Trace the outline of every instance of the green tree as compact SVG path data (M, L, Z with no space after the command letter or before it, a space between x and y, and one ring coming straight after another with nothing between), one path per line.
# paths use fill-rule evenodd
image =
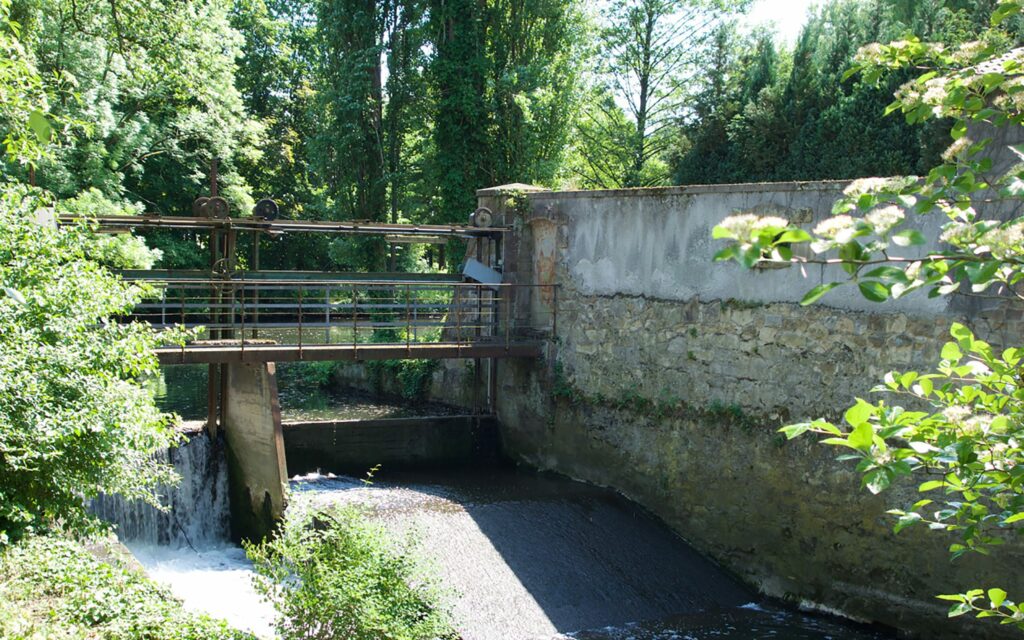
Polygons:
M732 37L732 43L703 74L697 115L686 124L672 163L676 183L702 183L834 179L923 172L936 163L949 140L945 122L914 127L901 120L884 117L884 108L897 88L913 77L910 70L898 70L875 83L843 78L842 71L850 66L856 48L870 42L892 40L912 31L952 47L976 38L985 26L976 4L946 0L914 2L833 0L811 14L792 50L780 49L763 34L756 34L746 41Z
M693 92L692 81L713 48L715 28L726 11L742 8L746 3L696 0L616 0L609 5L599 44L599 54L604 63L599 71L595 100L587 110L580 153L584 162L579 170L587 183L605 187L639 187L668 183L669 175L664 160L677 135L685 98ZM626 155L626 160L613 158L617 155ZM630 124L623 127L623 118Z
M1024 217L1018 216L1024 187L1024 147L1019 143L1024 115L1024 53L1012 48L1015 17L1024 10L1024 0L1000 1L984 38L954 48L913 38L861 48L851 73L859 73L865 82L875 83L889 70L913 67L919 75L902 86L888 110L915 124L940 119L951 121L953 143L925 177L877 178L854 182L835 206L832 215L809 232L777 216L735 215L715 227L714 236L730 241L717 257L750 266L762 261L840 266L848 277L814 287L802 301L809 305L837 287L855 285L864 297L877 303L925 289L931 295L991 296L1002 305L1021 304L1019 284L1024 278ZM826 436L822 443L842 448L841 460L855 460L864 486L873 493L883 492L900 477L919 478L922 499L891 510L897 531L922 524L954 536L949 549L954 558L973 552L986 553L1007 540L1018 538L1024 515L1024 408L1020 383L1024 374L1024 349L1013 345L992 346L961 323L954 323L935 372L891 372L874 391L881 399L874 402L860 399L845 412L842 424L820 419L784 427L789 439L811 431ZM949 616L972 614L1024 628L1024 608L996 585L938 597L952 602ZM946 216L941 236L922 250L913 248L928 242L911 220L914 216ZM811 257L794 256L792 246L803 242L810 245Z
M50 194L0 176L0 545L33 531L61 524L82 532L97 525L86 509L88 500L104 492L156 503L158 484L172 480L174 471L151 454L177 442L180 437L137 380L155 371L157 363L152 348L160 338L144 325L122 325L110 322L111 317L129 312L145 292L114 277L93 258L108 257L86 226L62 229L47 223L56 203ZM9 2L0 0L0 47L14 56L4 64L13 71L0 75L0 95L10 96L17 108L4 111L5 118L37 113L48 119L42 80L36 75L26 51L17 42L18 27L10 21ZM17 131L19 124L4 122L6 137L21 141L12 147L11 164L23 165L47 156L50 137L36 130L33 137Z

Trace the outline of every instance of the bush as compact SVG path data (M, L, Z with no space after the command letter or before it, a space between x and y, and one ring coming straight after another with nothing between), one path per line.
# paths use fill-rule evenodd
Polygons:
M456 637L435 585L419 572L410 541L396 542L355 507L330 511L309 511L290 516L272 541L247 546L247 552L257 571L256 587L274 606L278 614L278 632L283 639L410 640Z
M54 537L31 537L9 547L0 556L0 636L11 640L65 638L105 638L113 640L237 640L252 639L251 635L229 628L226 623L186 612L167 590L153 582L138 570L127 567L115 552L111 561L101 561L77 542Z
M44 226L34 222L54 202L47 194L18 185L0 184L0 452L0 544L57 523L85 531L99 524L85 509L86 502L103 492L156 503L155 488L174 479L173 469L151 456L181 439L164 415L156 409L151 393L143 389L139 379L158 370L153 348L163 338L144 324L120 325L110 319L129 312L145 295L144 289L121 281L91 258L95 240L86 229Z

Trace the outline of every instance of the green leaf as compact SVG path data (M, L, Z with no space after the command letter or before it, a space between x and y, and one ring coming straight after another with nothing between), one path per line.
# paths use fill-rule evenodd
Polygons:
M883 302L889 298L889 288L885 285L878 281L862 281L858 283L861 294L867 299L874 302Z
M991 22L993 26L998 26L1007 19L1021 11L1021 6L1016 2L1002 2L993 13L991 17Z
M948 613L948 618L957 617L966 614L972 610L970 606L966 603L960 603L952 606Z
M967 131L967 127L966 122L962 120L955 122L952 128L951 133L953 140L958 140L966 135Z
M819 299L826 293L837 287L841 286L844 283L838 282L830 283L819 285L810 290L803 298L800 303L803 306L809 305L815 302Z
M712 231L712 239L736 239L735 235L732 231L725 227L720 225L716 225Z
M872 270L864 274L863 278L882 278L900 281L901 282L907 282L908 278L903 270L895 267L887 266L883 266Z
M1005 590L998 588L992 588L988 590L988 595L992 608L998 609L1006 599L1008 594Z
M941 488L945 486L945 483L942 481L928 481L921 484L918 489L919 492L926 492Z
M949 360L955 362L959 361L963 356L958 344L951 342L945 344L941 352L941 357L945 360Z
M731 245L717 252L714 256L713 261L717 262L730 260L736 257L738 252L737 245Z
M894 527L894 533L898 533L907 527L911 526L919 521L923 518L920 514L911 512L903 515L898 519L897 523Z
M811 429L812 423L801 423L799 424L790 425L779 429L779 432L784 433L789 441L805 433Z
M874 406L859 398L857 403L848 409L844 414L844 418L853 428L867 422L874 413L875 410Z
M863 422L852 430L847 439L850 445L854 448L865 452L870 451L873 443L874 431L869 423Z
M801 229L789 229L781 234L775 241L776 244L783 243L792 243L807 242L811 240L812 238L809 233Z
M970 329L960 323L955 322L951 326L949 334L959 341L968 340L973 341L974 336Z
M922 378L914 388L914 391L923 396L926 397L930 396L934 389L932 380L928 378Z
M864 484L871 493L876 495L888 488L891 484L892 478L892 474L890 470L884 467L873 470L864 476Z
M926 243L926 239L922 233L914 229L907 229L892 235L892 239L893 243L902 247L922 245Z
M34 132L40 143L45 144L49 143L52 139L53 135L53 127L43 112L39 110L34 110L29 114L28 123L30 127Z
M1019 521L1024 520L1024 513L1017 513L1003 520L1002 524L1006 525L1014 523Z

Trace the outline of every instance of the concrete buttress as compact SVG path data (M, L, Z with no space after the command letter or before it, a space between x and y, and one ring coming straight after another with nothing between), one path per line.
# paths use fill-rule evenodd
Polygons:
M287 482L287 475L278 391L274 363L241 363L227 365L227 383L223 401L224 431L229 469L229 483L232 538L259 541L269 536L284 513Z

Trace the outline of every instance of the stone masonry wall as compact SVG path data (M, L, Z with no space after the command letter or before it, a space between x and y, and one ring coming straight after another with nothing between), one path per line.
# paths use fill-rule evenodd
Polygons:
M968 301L919 297L881 306L866 301L853 288L833 291L820 304L803 308L796 303L813 285L839 277L825 269L745 270L711 261L720 245L710 239L713 225L738 209L780 214L809 227L828 215L841 183L793 183L581 193L533 193L501 212L518 229L505 275L510 282L559 284L557 333L546 363L502 361L499 370L498 411L505 450L528 464L617 489L657 513L688 541L767 594L836 610L856 618L889 624L923 637L961 637L966 627L951 626L934 595L987 584L1024 594L1024 581L1014 569L1023 558L1021 547L1001 548L994 559L972 556L950 563L944 535L912 530L894 536L886 509L902 505L916 494L912 482L877 497L866 493L849 464L835 461L836 452L808 437L788 443L776 432L787 420L839 413L893 370L932 367L953 319L962 319L994 343L1018 342L1024 325L1018 315L998 309L980 309ZM999 637L1006 628L963 621L976 637ZM501 193L491 190L480 195L493 209L502 206ZM935 237L935 221L920 220L926 236ZM437 376L451 389L451 371L441 370ZM552 299L534 299L535 307L555 304Z

